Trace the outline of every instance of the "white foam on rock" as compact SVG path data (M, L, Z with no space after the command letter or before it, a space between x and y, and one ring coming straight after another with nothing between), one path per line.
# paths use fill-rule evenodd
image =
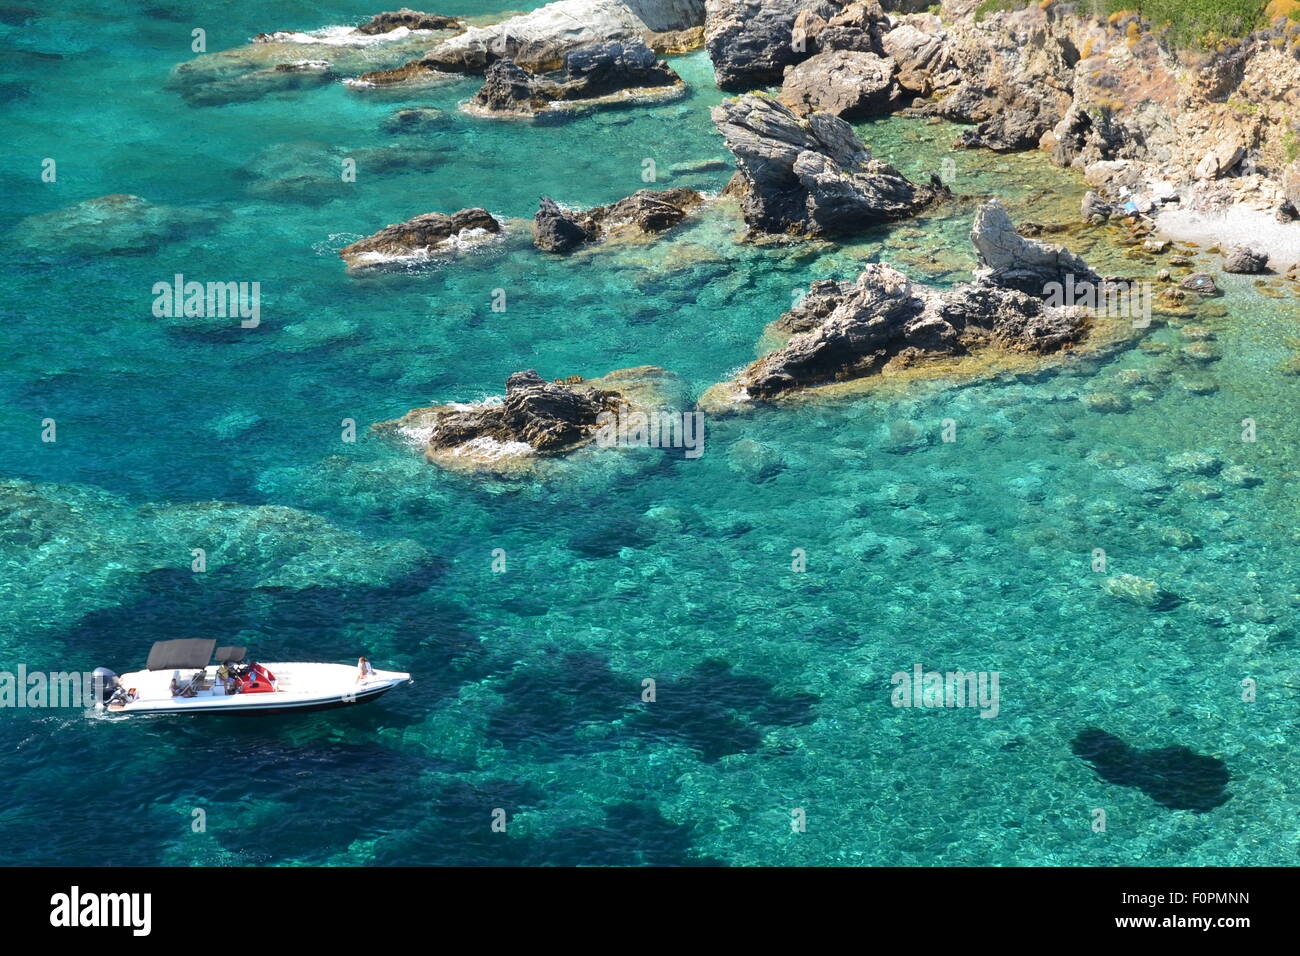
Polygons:
M400 26L386 33L376 34L362 34L353 27L331 26L316 31L306 32L282 31L269 34L259 38L256 42L275 42L347 47L362 47L386 44L400 40L412 35L432 35L431 31L413 31L408 28Z
M1209 214L1182 209L1163 209L1155 218L1158 236L1175 241L1195 242L1203 246L1220 245L1224 250L1243 245L1269 255L1269 269L1281 273L1300 262L1300 222L1278 223L1273 213L1235 205L1222 212Z

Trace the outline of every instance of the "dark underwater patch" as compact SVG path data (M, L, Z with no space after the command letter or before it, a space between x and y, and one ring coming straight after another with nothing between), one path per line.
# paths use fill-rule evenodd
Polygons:
M1232 796L1225 790L1231 776L1223 760L1198 754L1183 746L1143 750L1131 746L1116 736L1095 728L1088 728L1078 734L1071 744L1073 753L1091 764L1104 781L1117 785L1137 788L1161 805L1169 808L1206 812L1224 804Z
M573 752L578 745L575 734L582 725L593 723L609 723L620 719L631 706L639 701L640 686L631 676L613 673L604 657L587 651L563 654L557 661L517 671L499 688L506 700L490 715L487 734L509 747L540 747L549 752Z
M727 755L757 750L761 746L762 733L758 725L792 726L806 724L813 718L812 707L818 697L805 693L782 695L773 693L773 682L763 677L734 673L726 661L710 660L700 664L689 674L679 680L659 682L655 702L646 704L635 724L638 729L656 737L684 742L698 751L704 761L713 762Z

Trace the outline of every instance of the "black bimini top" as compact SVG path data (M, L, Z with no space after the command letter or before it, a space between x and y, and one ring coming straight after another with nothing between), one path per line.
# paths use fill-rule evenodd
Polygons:
M188 669L206 667L210 660L216 643L215 639L178 639L174 640L157 642L152 647L148 657L147 669L151 671L174 669Z
M246 652L246 647L225 646L217 647L215 658L216 662L228 664L243 662Z

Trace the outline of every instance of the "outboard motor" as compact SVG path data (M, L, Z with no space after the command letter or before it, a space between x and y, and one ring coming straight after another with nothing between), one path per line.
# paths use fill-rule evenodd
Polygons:
M105 667L98 667L92 673L94 691L99 703L105 703L117 687L118 674Z

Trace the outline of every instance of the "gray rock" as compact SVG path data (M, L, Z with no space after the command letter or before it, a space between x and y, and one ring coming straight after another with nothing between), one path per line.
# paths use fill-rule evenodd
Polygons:
M897 83L906 92L921 96L929 96L935 91L935 78L952 68L952 61L946 34L939 32L929 32L909 23L903 23L883 35L881 41L883 52L897 63Z
M1218 294L1219 290L1212 275L1202 272L1195 272L1183 278L1179 283L1179 288L1186 291L1190 291L1209 296Z
M901 91L894 81L895 61L867 52L835 50L818 54L802 63L786 68L779 100L801 115L816 111L825 111L848 119L882 115L892 112L900 103Z
M854 283L818 282L806 298L777 323L782 329L798 330L784 347L766 355L743 371L735 381L754 398L770 398L791 390L875 374L896 356L918 357L960 354L985 343L1016 351L1052 351L1081 338L1087 326L1083 310L1058 309L1020 291L975 284L942 292L916 283L891 266L873 262Z
M339 251L339 255L351 266L362 264L370 255L389 258L413 255L423 250L434 248L463 233L479 231L489 234L499 233L502 225L483 208L462 209L451 215L434 212L421 215L402 223L388 226L371 236L351 244Z
M841 5L837 0L706 0L705 29L705 46L713 63L717 85L724 90L739 91L779 83L786 66L800 62L816 52L815 45L805 37L796 40L794 33L795 20L802 10L826 20L838 12Z
M591 233L572 217L563 212L551 198L543 197L539 209L535 215L533 227L534 244L545 251L559 253L567 252L589 241L593 238Z
M387 33L400 27L404 27L411 30L434 30L438 31L461 28L464 24L456 18L419 12L404 7L397 11L377 14L370 21L355 28L360 33L370 35Z
M1269 254L1242 246L1226 251L1223 258L1223 267L1225 272L1240 274L1260 274L1268 271Z
M751 228L766 232L817 236L848 233L910 215L947 192L940 186L915 185L890 165L874 159L846 122L826 112L814 112L802 120L785 105L764 95L748 94L713 107L711 117L737 160L738 176L728 190L740 193L744 218Z
M1081 214L1084 221L1089 222L1105 221L1114 213L1114 206L1103 199L1094 191L1088 191L1084 196L1081 206Z
M564 55L562 70L548 74L536 74L520 67L508 58L498 59L487 68L484 84L470 102L471 110L482 113L518 116L538 115L566 103L578 104L620 92L627 91L682 87L681 78L644 43L638 41L600 43L570 51Z
M551 199L543 198L534 219L534 244L549 252L567 252L583 243L603 238L610 229L634 229L648 235L660 233L680 223L704 199L699 192L683 187L664 190L642 190L614 203L575 213L564 212Z
M1100 278L1083 259L1061 246L1024 238L1019 235L1005 209L998 200L991 200L977 210L971 235L980 263L976 275L981 281L1022 291L1034 296L1048 296L1070 287L1079 287L1100 282Z

